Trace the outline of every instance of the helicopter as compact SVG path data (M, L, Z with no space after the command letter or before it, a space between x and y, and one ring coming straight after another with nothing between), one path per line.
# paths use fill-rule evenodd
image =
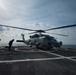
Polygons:
M22 40L16 40L16 42L22 42L28 45L30 45L30 46L35 46L37 49L44 49L44 50L47 50L47 49L53 49L55 46L56 48L58 47L59 48L62 46L62 41L59 42L55 39L55 37L49 35L45 35L41 33L46 33L47 31L50 31L50 30L63 29L63 28L75 27L76 26L76 24L73 24L73 25L66 25L67 26L55 27L55 28L46 29L46 30L34 30L34 29L27 29L27 28L15 27L15 26L2 25L1 23L0 26L3 26L4 27L14 28L14 29L21 29L21 30L34 31L32 33L29 34L34 34L34 35L29 36L29 39L28 40L25 40L25 38L24 38L24 34L21 34L22 37ZM62 35L62 36L67 36L67 35L59 34L59 35ZM35 34L34 33L35 33ZM58 35L58 34L57 34Z
M35 34L28 37L31 38L26 41L24 37L24 34L21 34L23 40L15 40L18 42L23 42L28 45L30 45L30 47L34 46L38 49L42 49L46 50L49 49L47 50L52 49L54 48L52 47L56 47L60 48L62 44L61 40L59 43L54 37L47 35L46 35L39 33L41 34Z

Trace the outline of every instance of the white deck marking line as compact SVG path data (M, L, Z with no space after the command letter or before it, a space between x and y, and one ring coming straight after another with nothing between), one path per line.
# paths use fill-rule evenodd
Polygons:
M76 56L69 56L69 58L76 58Z
M15 60L8 60L0 61L0 63L12 63L19 62L23 62L36 61L41 61L52 60L63 59L67 58L65 59L70 58L72 57L56 57L54 58L46 58L34 59L27 59Z
M21 62L34 61L39 61L50 60L54 60L61 59L65 59L62 57L57 57L53 58L46 58L34 59L27 59L15 60L8 60L0 61L0 63L12 63L17 62Z
M12 63L17 62L21 62L34 61L42 61L51 60L64 59L66 58L64 57L56 57L54 58L46 58L34 59L27 59L15 60L8 60L0 61L0 63ZM68 58L72 58L70 57L65 57Z
M57 54L46 51L40 50L40 51L50 54L57 56L68 59L74 61L76 61L76 60L69 57L64 56Z
M39 49L38 51L32 50L26 50L28 51L22 50L16 50L14 51L26 52L33 52L31 53L37 52L41 52Z
M57 56L58 56L60 57L50 58L46 58L34 59L27 59L15 60L8 60L0 61L0 63L8 63L21 62L34 61L43 61L46 60L44 61L49 60L53 60L62 59L66 59L64 58L74 61L76 61L75 59L70 59L73 58L74 58L74 56L70 57L67 57L57 54L46 51L41 50L37 52L43 52ZM75 57L76 57L76 56L75 55Z
M14 50L16 51L27 52L33 52L31 53L40 52L47 52L42 50L34 51L30 51L32 50L28 51L22 50L23 51L19 50ZM67 57L57 54L49 52L51 53L49 54L52 54L56 56L62 57L66 57L65 58ZM76 56L70 56L66 58L70 58L73 59L71 58L76 58ZM76 59L74 59L74 60L75 60Z

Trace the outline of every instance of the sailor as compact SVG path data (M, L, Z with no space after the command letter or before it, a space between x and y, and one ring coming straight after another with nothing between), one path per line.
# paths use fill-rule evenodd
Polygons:
M14 40L14 39L13 39L9 41L9 49L10 51Z

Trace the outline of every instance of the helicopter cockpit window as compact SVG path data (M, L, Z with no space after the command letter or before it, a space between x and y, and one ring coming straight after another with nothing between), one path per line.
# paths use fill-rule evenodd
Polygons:
M37 34L30 36L30 38L38 38L40 36Z

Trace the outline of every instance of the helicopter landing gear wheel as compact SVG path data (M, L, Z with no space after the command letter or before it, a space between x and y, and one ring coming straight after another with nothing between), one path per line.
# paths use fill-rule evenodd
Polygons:
M35 47L38 49L39 48L39 44Z

